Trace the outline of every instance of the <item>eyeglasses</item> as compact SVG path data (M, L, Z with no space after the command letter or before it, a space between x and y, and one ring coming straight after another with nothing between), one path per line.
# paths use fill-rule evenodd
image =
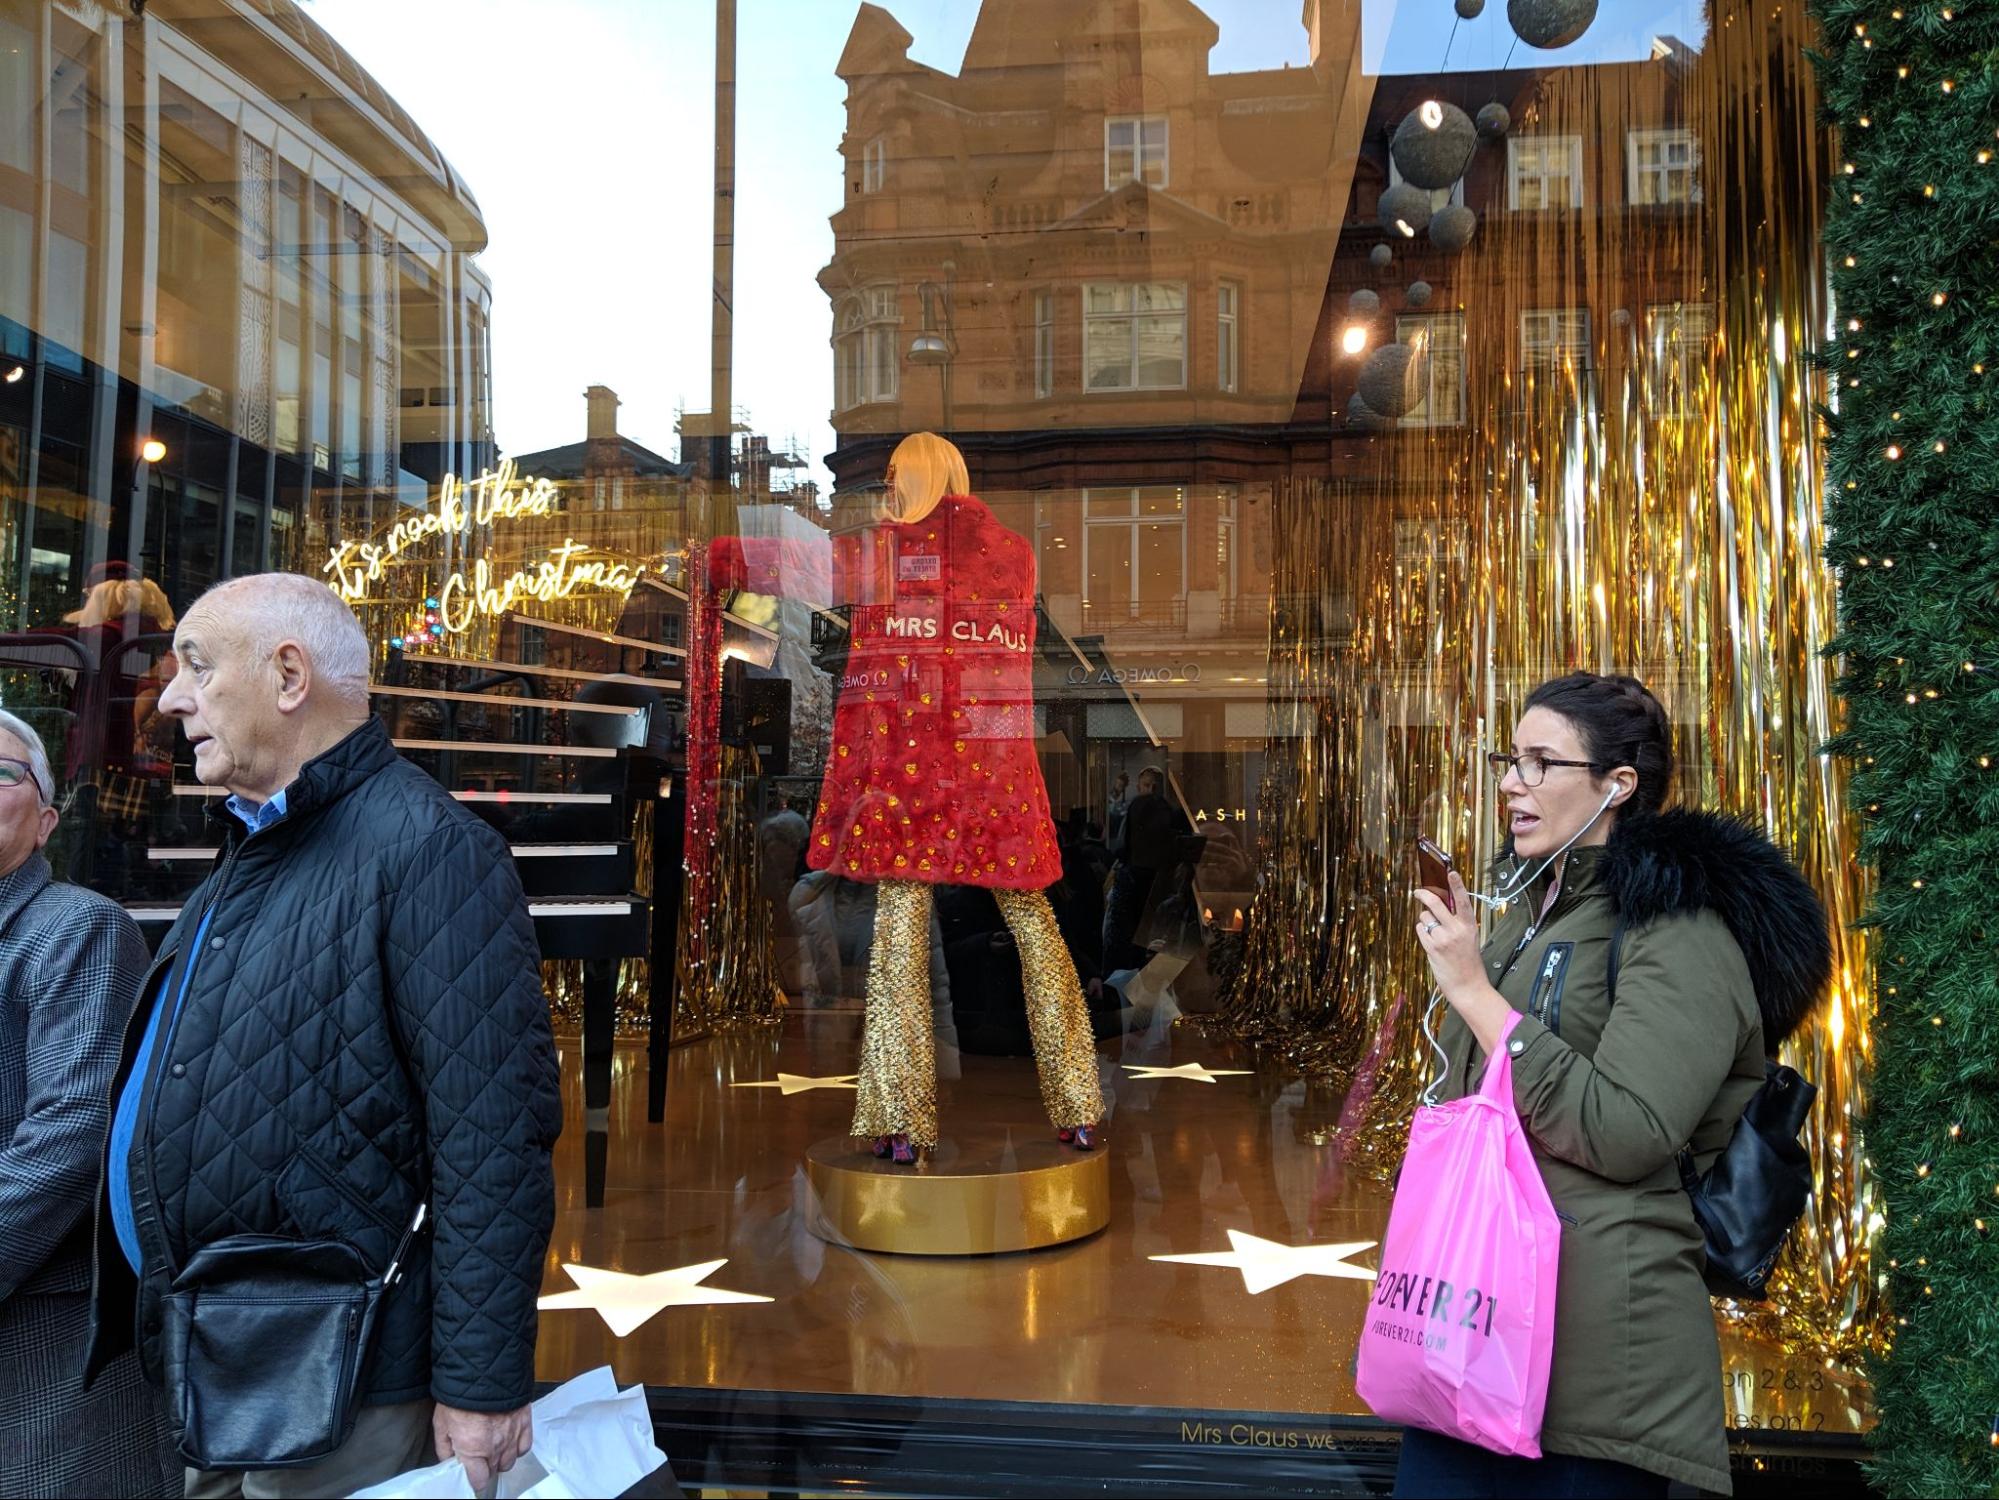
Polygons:
M1600 772L1603 768L1595 762L1553 758L1534 753L1515 755L1500 751L1487 753L1486 761L1495 779L1503 781L1510 771L1516 773L1524 786L1533 788L1541 785L1549 767L1571 767Z
M10 789L33 779L32 768L28 762L16 758L0 757L0 790Z

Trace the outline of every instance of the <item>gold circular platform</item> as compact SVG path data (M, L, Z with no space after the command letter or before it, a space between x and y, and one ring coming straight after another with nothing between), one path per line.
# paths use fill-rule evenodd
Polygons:
M811 1146L806 1165L815 1198L814 1232L833 1243L869 1251L932 1256L980 1255L1038 1249L1083 1238L1107 1226L1110 1212L1109 1158L1103 1149L1080 1153L1049 1138L1022 1140L997 1132L946 1140L932 1157L918 1167L894 1166L844 1136Z

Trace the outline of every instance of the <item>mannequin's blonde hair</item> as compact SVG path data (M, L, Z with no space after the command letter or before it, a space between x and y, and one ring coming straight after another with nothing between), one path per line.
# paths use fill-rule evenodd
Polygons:
M884 496L879 507L885 520L911 524L927 518L945 496L970 493L968 470L962 452L952 443L932 432L918 432L905 437L893 452L889 463L895 474L894 484Z

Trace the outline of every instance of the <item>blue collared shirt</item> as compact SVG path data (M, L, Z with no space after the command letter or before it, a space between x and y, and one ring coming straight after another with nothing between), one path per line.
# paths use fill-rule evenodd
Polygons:
M124 1253L136 1272L142 1271L142 1259L130 1189L130 1159L139 1121L140 1108L163 1015L169 1010L152 997L152 1013L115 1107L108 1145L108 1195L115 1234ZM234 794L227 799L226 808L247 826L251 838L283 819L286 813L286 791L281 789L268 802L259 804ZM195 965L213 916L212 906L196 931L171 1008L176 1015L187 994Z

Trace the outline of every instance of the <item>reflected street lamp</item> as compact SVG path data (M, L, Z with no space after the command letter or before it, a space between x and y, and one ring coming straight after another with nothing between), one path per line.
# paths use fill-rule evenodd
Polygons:
M923 281L918 288L922 306L922 328L911 341L907 358L912 365L938 367L941 373L942 425L947 434L952 428L951 399L951 369L957 350L954 316L953 262L944 264L945 282Z

